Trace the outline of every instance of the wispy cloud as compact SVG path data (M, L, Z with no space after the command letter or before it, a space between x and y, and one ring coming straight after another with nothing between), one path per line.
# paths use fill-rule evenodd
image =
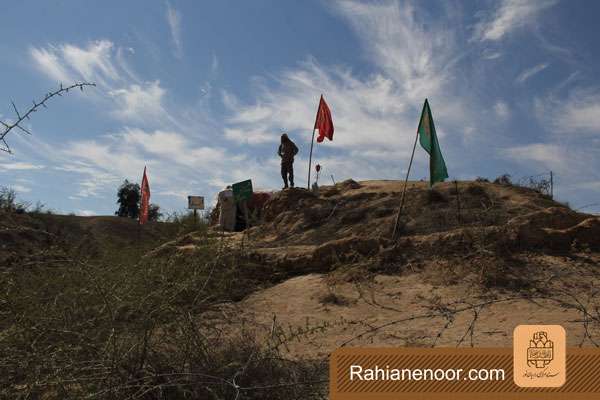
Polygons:
M410 145L424 98L429 97L436 116L445 122L439 124L440 135L444 136L452 126L465 126L468 98L453 95L457 92L455 66L459 51L452 32L446 28L447 24L431 24L426 27L411 3L388 2L372 4L355 1L335 2L334 11L348 22L359 37L377 72L367 77L358 77L348 68L324 65L311 58L283 72L271 81L255 83L256 100L254 104L241 104L232 93L224 92L223 101L232 114L227 121L225 136L230 139L256 145L277 141L282 130L297 132L305 141L309 141L319 96L322 92L331 106L336 127L335 148L339 151L356 151L356 157L373 160L394 148L396 160L409 155Z
M566 166L568 159L563 147L556 144L539 143L511 147L505 150L504 152L508 157L521 162L530 162L532 161L539 164L543 168L548 170Z
M173 111L163 104L167 91L158 80L148 82L140 81L136 72L126 63L126 55L135 54L135 50L116 46L110 41L98 40L81 47L69 44L30 49L30 54L36 67L51 79L80 80L84 79L99 82L99 93L95 98L98 109L125 125L115 133L106 134L92 139L72 140L52 150L52 160L48 160L58 170L78 176L74 180L79 188L74 198L99 197L106 196L124 178L135 179L146 164L152 169L154 183L162 185L162 191L180 191L193 185L195 175L203 171L207 176L214 173L213 169L223 165L221 176L228 181L236 175L243 175L244 167L238 169L234 163L245 159L231 154L216 144L209 146L202 144L206 139L197 133L210 123L210 117L203 109L205 104L200 100L192 106L179 106ZM20 166L10 165L5 168L16 168ZM225 167L223 160L229 160Z
M596 135L600 136L600 89L573 89L567 97L561 98L552 95L535 101L535 108L536 114L541 123L548 129L557 133L568 133L579 136L584 135Z
M10 188L15 190L16 192L20 194L23 193L28 193L32 191L33 190L29 187L18 184L14 184L16 185L11 185Z
M219 67L219 59L215 53L213 53L211 61L211 72L213 75L217 74Z
M119 72L112 59L114 44L107 40L97 40L89 43L84 47L80 47L70 44L65 44L57 46L50 45L45 48L30 48L30 54L36 67L43 73L56 81L69 82L80 80L93 81L102 85L107 86L109 82L119 80Z
M557 3L557 0L503 0L493 12L486 15L483 18L475 27L473 39L483 41L497 41L502 39L513 31L533 24L539 16L541 12Z
M128 63L126 59L126 54L136 54L133 49L116 46L110 41L104 39L90 42L86 45L62 44L30 49L30 55L36 68L42 73L52 79L63 82L86 81L97 83L99 90L90 92L86 99L92 99L100 102L103 109L107 108L112 109L109 114L113 117L127 123L142 123L146 126L157 124L163 125L176 123L177 118L173 117L164 106L163 101L167 91L158 80L150 81L140 81L138 75Z
M540 63L521 72L515 80L519 83L523 83L530 78L539 73L548 67L550 65L547 63Z
M181 20L182 20L180 12L173 7L167 1L166 17L167 21L170 31L172 41L174 46L174 53L177 58L181 59L183 56L183 44L181 30Z
M8 170L13 171L36 170L42 169L45 167L42 165L38 165L30 163L24 162L4 162L0 163L0 169Z
M93 216L98 214L94 211L92 210L80 209L75 211L75 214L81 216Z
M482 55L482 57L487 60L494 60L499 58L502 57L502 53L498 51L492 51L485 49Z
M431 16L419 2L391 1L376 2L344 1L330 3L329 9L349 25L361 44L358 51L369 63L357 71L343 65L332 65L309 56L285 68L251 78L250 96L230 89L224 91L214 77L222 66L215 53L205 59L209 80L199 84L201 96L189 109L165 83L169 79L145 81L126 61L138 54L132 49L101 40L80 45L66 44L32 48L30 54L37 68L53 80L75 80L88 78L99 82L103 93L99 109L116 120L117 125L108 133L83 140L72 140L48 151L56 153L51 164L74 177L78 190L73 198L100 197L113 199L116 186L125 178L139 180L144 165L148 166L154 200L182 204L187 193L209 196L226 184L251 177L256 187L271 188L279 186L276 144L282 131L288 131L300 146L300 153L296 161L296 176L306 178L308 149L319 96L322 92L332 109L336 132L334 142L317 145L316 157L324 169L323 176L334 175L336 180L347 178L398 178L408 162L423 100L429 98L446 160L451 170L478 171L482 168L476 157L495 157L494 165L524 164L528 171L550 168L575 177L571 163L585 169L582 159L592 164L593 145L583 149L566 146L551 137L531 137L533 144L497 131L498 126L508 131L526 105L515 101L506 93L488 93L484 90L498 83L485 74L493 68L502 66L509 51L501 41L512 32L534 23L542 11L556 2L552 1L530 2L505 0L477 25L475 39L486 43L469 43L465 26L442 12ZM600 91L586 90L565 98L549 95L536 100L536 115L548 125L550 134L572 130L589 134L600 131ZM181 14L167 3L167 18L175 53L182 55ZM480 146L483 151L464 158L466 141L487 144L488 131L506 148L500 151L495 146ZM212 93L220 94L226 113L203 107ZM525 70L516 78L521 84L547 67L547 62ZM427 157L416 157L415 178L427 175ZM580 78L574 75L565 86Z
M115 98L117 104L113 113L116 117L127 121L146 122L151 119L162 118L166 113L162 104L165 91L160 85L159 81L145 83L144 85L132 84L124 88L113 90L108 93Z
M510 114L510 110L507 103L503 101L498 101L494 106L494 111L497 116L502 120L509 118Z
M75 197L80 198L96 196L102 197L113 192L118 184L125 178L138 181L144 166L148 167L151 185L156 185L155 195L167 197L174 193L197 193L199 187L204 188L204 194L209 195L217 190L215 183L225 182L229 183L247 178L248 171L252 171L254 183L263 187L273 186L276 175L261 172L269 163L275 171L277 162L274 154L271 160L259 160L242 155L229 154L224 148L202 145L179 132L158 130L149 132L139 128L126 128L122 131L105 136L96 140L82 140L70 142L62 152L66 161L61 169L80 176L78 180L79 190Z

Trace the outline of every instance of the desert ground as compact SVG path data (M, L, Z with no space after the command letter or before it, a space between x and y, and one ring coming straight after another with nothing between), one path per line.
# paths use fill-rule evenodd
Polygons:
M404 183L396 181L348 181L321 187L318 195L299 188L277 192L252 219L252 227L242 232L224 232L215 227L152 223L141 230L130 220L111 217L81 217L42 215L11 215L2 220L0 255L3 285L1 335L6 393L95 393L99 395L140 395L169 387L199 395L218 390L190 378L194 373L209 377L225 399L242 392L249 398L264 398L266 386L272 399L291 395L281 390L292 379L311 382L292 394L305 398L322 398L326 389L326 366L329 353L340 346L481 347L510 347L514 326L531 323L560 324L567 329L568 346L598 346L600 324L599 303L600 217L577 212L532 189L484 180L436 184L432 190L426 182L409 182L396 239L392 236ZM22 366L37 364L44 366L32 371ZM177 374L188 374L187 379L172 378ZM101 391L110 381L113 389ZM94 364L89 371L79 365Z

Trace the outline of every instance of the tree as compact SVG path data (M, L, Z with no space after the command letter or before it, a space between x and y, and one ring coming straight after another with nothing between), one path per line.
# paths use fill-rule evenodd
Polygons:
M121 217L137 218L139 217L141 196L141 190L139 184L130 182L126 178L118 189L117 198L117 204L119 204L119 208L114 214ZM154 203L149 204L148 217L148 221L158 221L162 216L159 205Z
M119 209L114 213L120 217L138 218L139 214L139 205L141 197L139 184L130 182L126 178L117 191L117 204L119 204Z
M160 211L160 206L157 204L152 203L149 205L148 216L148 220L151 221L157 221L162 217L162 213Z

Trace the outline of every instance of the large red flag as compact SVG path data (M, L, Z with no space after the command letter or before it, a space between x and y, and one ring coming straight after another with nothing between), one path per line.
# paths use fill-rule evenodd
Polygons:
M330 141L333 139L334 128L330 110L322 95L321 96L319 106L315 123L315 129L319 129L319 135L316 142L322 143L326 136Z
M150 191L149 184L146 172L146 166L144 170L141 187L141 203L139 217L139 224L143 224L147 222L148 218L149 209Z

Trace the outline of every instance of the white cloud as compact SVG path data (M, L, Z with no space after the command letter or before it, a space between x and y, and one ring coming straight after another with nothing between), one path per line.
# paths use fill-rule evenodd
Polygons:
M49 46L45 48L30 48L30 55L39 71L53 79L61 82L68 83L81 80L94 82L103 85L107 85L111 82L119 79L119 72L112 59L114 47L113 43L107 40L98 40L90 42L86 47L80 47L70 44L64 44L57 46Z
M67 44L62 47L62 51L65 61L86 80L99 79L117 80L119 77L116 69L113 65L112 57L113 43L107 40L101 40L93 42L85 49L72 45Z
M45 167L42 165L38 165L25 162L2 162L4 163L0 163L0 169L9 170L21 171L26 170L37 170L42 169Z
M547 63L543 63L536 65L527 69L520 73L516 79L517 83L523 83L530 78L535 75L547 68L549 64Z
M446 29L447 24L433 24L425 26L410 3L389 2L372 4L354 1L336 2L333 10L350 23L360 39L377 72L361 78L345 67L323 65L311 58L283 72L271 81L255 80L256 100L254 104L243 104L231 93L223 92L223 102L230 111L224 136L233 141L255 145L278 141L281 131L292 132L294 139L305 143L310 141L319 96L322 92L332 111L335 128L334 143L335 151L358 151L357 157L372 160L393 148L398 161L410 154L421 107L426 96L430 99L439 134L442 138L453 127L464 127L470 109L468 96L456 95L459 88L456 82L455 66L459 50L452 31Z
M504 153L509 157L517 161L524 162L534 162L549 170L558 167L564 167L568 161L564 147L554 144L537 143L533 144L512 147L505 150Z
M92 90L86 97L100 102L100 104L111 109L110 115L122 121L140 123L146 126L153 124L163 125L177 123L177 119L165 108L163 102L167 92L158 80L145 82L140 80L136 73L129 65L126 59L126 54L135 54L135 50L116 46L110 41L104 39L89 42L86 46L78 46L71 44L64 44L42 48L30 48L30 54L37 69L52 79L64 82L85 81L97 83L99 90Z
M30 54L35 64L40 71L51 78L60 82L69 82L74 80L69 71L65 68L63 66L58 54L60 52L54 47L52 46L46 49L42 48L30 48Z
M487 60L494 60L499 58L502 57L502 53L497 51L496 52L488 50L487 50L483 52L483 58Z
M75 211L76 215L81 216L94 216L98 214L95 211L82 209L81 209Z
M121 132L105 136L95 140L71 141L63 152L64 157L70 161L59 169L81 175L76 181L79 187L76 198L95 197L105 197L113 193L124 178L139 182L144 166L147 166L151 188L157 188L153 193L162 197L175 196L179 202L184 193L198 194L199 188L203 188L208 196L214 193L213 185L215 181L230 183L250 177L264 186L269 186L278 175L270 173L277 170L276 168L266 174L259 172L265 164L242 155L232 155L222 148L201 145L195 140L175 131L147 131L137 128L126 128Z
M600 89L576 89L571 91L569 96L561 99L551 96L544 99L536 99L535 104L535 108L536 114L541 123L552 131L559 133L569 133L573 135L582 135L591 134L600 135Z
M18 193L27 193L31 192L31 188L21 185L17 184L15 185L10 185L11 189L13 189Z
M411 3L386 2L375 5L356 1L337 2L338 11L346 18L362 40L365 49L383 71L394 80L404 94L409 96L407 102L421 102L423 97L437 94L450 78L451 74L450 67L457 52L454 33L443 24L437 26L433 23L426 26L423 19L417 19L424 14L417 12Z
M108 92L116 101L117 105L113 114L120 119L128 121L144 122L160 120L166 113L162 104L165 91L160 85L159 81L143 83L143 85L133 84L127 87Z
M474 40L489 41L496 41L500 40L513 31L525 27L534 23L541 12L557 3L557 0L502 0L496 11L486 17L476 25L473 37Z
M253 130L230 128L225 128L224 133L225 138L238 143L252 144L252 145L272 142L276 142L279 138L280 132L275 130L268 132L269 131Z
M598 188L590 183L600 181L600 175L591 166L596 165L597 155L600 150L600 144L588 143L583 146L575 140L555 140L547 143L536 143L508 148L502 151L503 155L523 166L529 175L537 173L547 173L552 170L554 174L554 193L562 200L575 200L579 202L586 201L581 195L581 189L598 192Z
M507 119L510 115L510 110L506 102L502 101L498 101L494 106L494 111L497 116L501 119L503 120Z
M183 56L183 46L181 30L181 15L179 11L172 7L170 3L167 3L166 17L169 27L171 36L174 46L174 53L177 58L181 59Z
M151 154L156 157L163 158L171 162L180 164L186 167L193 168L209 168L214 165L218 165L224 160L228 158L224 149L216 147L200 146L188 140L185 136L180 133L162 131L146 132L140 129L126 129L123 133L116 135L117 141L136 146Z

